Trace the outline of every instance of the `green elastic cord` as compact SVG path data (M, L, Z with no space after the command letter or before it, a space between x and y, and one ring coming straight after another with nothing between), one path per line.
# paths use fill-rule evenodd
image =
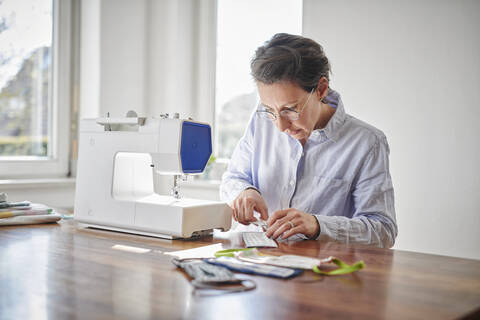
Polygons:
M252 248L242 248L238 249L231 249L221 250L214 253L215 257L223 257L221 256L228 257L235 257L235 253L237 252L244 251L252 250Z
M335 258L331 261L336 264L339 268L328 272L320 270L317 265L313 267L313 271L318 274L327 275L339 275L351 273L359 270L364 268L365 267L365 263L363 261L359 261L352 265L349 265L340 260Z

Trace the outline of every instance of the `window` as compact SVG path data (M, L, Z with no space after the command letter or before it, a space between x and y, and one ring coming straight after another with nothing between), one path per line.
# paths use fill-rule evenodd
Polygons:
M0 178L62 176L68 173L69 136L70 76L71 1L33 0L0 0Z
M302 34L302 0L218 0L217 7L217 42L215 124L215 131L216 142L215 151L217 162L224 163L228 161L238 141L243 134L249 119L258 102L258 97L255 84L250 75L250 61L256 49L275 34L282 32L296 34Z

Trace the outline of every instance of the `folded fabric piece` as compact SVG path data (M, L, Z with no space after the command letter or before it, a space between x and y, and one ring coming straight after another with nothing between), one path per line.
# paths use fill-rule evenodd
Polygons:
M13 206L15 207L0 208L0 212L6 212L14 210L29 210L33 208L30 206Z
M61 219L60 215L56 213L51 214L37 215L29 215L15 216L13 217L0 219L0 226L15 225L24 225L33 224L50 223L55 222Z
M2 192L0 195L0 226L19 225L38 224L55 222L61 219L61 215L54 213L53 209L43 204L31 203L30 201L8 202L8 198L7 194Z
M272 266L270 265L252 263L241 261L235 258L231 257L223 256L213 259L205 259L206 262L211 264L225 267L232 271L240 272L242 273L253 274L271 277L278 278L286 279L294 277L302 273L304 270Z
M316 273L324 275L338 275L351 273L364 268L366 264L362 261L358 261L352 265L349 265L338 259L331 256L324 259L318 259L304 256L292 255L287 255L275 256L262 253L256 249L246 250L239 252L236 256L237 259L252 263L264 264L282 267L301 269L312 270ZM331 262L339 267L337 269L329 271L322 271L320 267Z
M319 266L323 263L330 263L333 257L329 257L322 260L305 256L291 255L283 255L277 256L265 254L261 252L256 249L251 250L239 252L237 256L238 259L244 261L252 263L265 264L283 267L299 269L303 269L312 270L314 266Z
M28 201L14 202L9 202L4 201L0 202L0 209L16 207L20 207L29 206L32 204Z
M191 282L195 289L201 289L220 290L230 292L238 292L251 290L256 288L255 282L251 280L238 278L237 276L225 267L209 264L204 261L197 259L189 259L180 260L175 258L171 262L178 267L183 269L189 276L193 278Z
M36 215L46 215L52 213L53 213L53 209L47 207L43 207L35 206L37 207L32 207L28 209L15 209L7 211L4 211L0 210L0 219L8 218L17 216Z

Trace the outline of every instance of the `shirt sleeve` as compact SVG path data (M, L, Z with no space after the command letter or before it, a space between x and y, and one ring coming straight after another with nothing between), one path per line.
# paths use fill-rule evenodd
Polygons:
M379 138L369 152L358 172L357 176L352 184L352 196L354 204L354 212L352 217L315 215L318 221L320 229L318 240L340 241L346 243L356 243L372 245L379 247L393 247L398 231L396 221L394 205L394 195L391 177L389 171L389 148L385 136Z
M255 112L251 116L249 123L245 132L235 148L226 171L223 175L220 187L220 196L221 200L229 203L233 202L242 191L248 188L253 188L259 190L253 185L252 176L252 159L254 142Z

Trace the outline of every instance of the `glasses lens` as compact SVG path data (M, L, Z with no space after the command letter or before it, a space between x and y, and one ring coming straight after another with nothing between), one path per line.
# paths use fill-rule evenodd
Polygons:
M286 109L288 110L283 110L280 112L280 116L291 121L294 121L299 119L299 114L296 112L292 110L290 110Z
M259 111L261 110L257 111L257 113L261 118L269 120L275 120L275 118L276 118L274 114L268 111Z

